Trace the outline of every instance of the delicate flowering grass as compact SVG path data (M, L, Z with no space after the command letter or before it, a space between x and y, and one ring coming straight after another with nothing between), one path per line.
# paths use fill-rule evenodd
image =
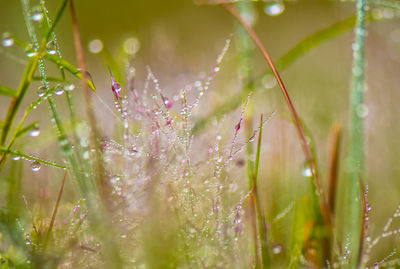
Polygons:
M298 43L274 64L268 53L269 42L261 42L255 20L258 3L245 1L233 4L229 1L196 1L201 4L221 4L239 22L235 26L235 33L220 45L221 53L208 52L215 60L204 74L190 83L185 83L174 89L165 84L158 70L147 67L145 76L136 75L137 64L130 58L125 63L126 79L122 74L119 63L108 50L102 53L109 79L106 98L113 101L113 107L97 92L87 68L78 21L73 0L62 0L53 18L42 0L35 6L26 0L20 0L29 42L10 33L4 34L3 48L19 47L28 58L18 89L0 85L0 96L11 103L1 124L0 169L0 268L330 268L370 268L399 266L398 254L387 241L395 240L399 232L399 207L388 220L379 235L369 219L372 211L368 201L368 186L364 181L364 133L361 127L365 108L362 88L366 77L364 48L365 21L374 21L378 15L375 7L383 7L386 13L400 9L394 1L357 1L358 13L312 34ZM356 31L354 49L352 116L350 123L350 141L342 144L341 136L346 136L347 128L332 127L327 169L317 157L318 145L312 138L313 131L306 128L307 118L300 118L303 109L293 97L293 87L280 72L296 60L325 42L354 27ZM225 59L237 56L240 90L231 99L223 98L222 105L211 108L213 94L217 89L220 70L225 70ZM64 17L68 8L78 67L64 57L56 34L59 20ZM275 85L271 78L276 79L288 108L289 122L276 107L262 106L260 115L256 106L259 92ZM291 171L297 171L294 177L286 171L278 156L268 157L270 143L277 144L285 148L289 145L304 167L293 161ZM277 133L276 122L285 122L299 134L289 139L299 147L298 151L286 141L275 138L269 141L271 133ZM56 141L58 147L48 154L43 151L25 152L28 141L41 137L49 144ZM254 41L272 71L263 71L259 78L253 74ZM341 159L341 152L348 148L352 163L360 163L351 172L351 181L343 183L343 169L349 169ZM264 12L269 16L277 16L286 10L284 1L265 1ZM51 130L43 130L43 118L28 122L36 109L47 105ZM102 101L102 108L114 118L105 133L102 120L92 101L93 97ZM39 173L47 171L36 183L30 179L31 173ZM85 113L75 103L82 95ZM26 101L29 91L35 92L34 100ZM343 185L348 185L350 195L344 196ZM348 209L345 222L338 217ZM386 244L389 249L379 252L378 247ZM56 72L50 72L49 64L57 66ZM346 208L339 202L347 197ZM370 4L373 10L366 10L365 4ZM27 162L30 168L27 172L23 167Z

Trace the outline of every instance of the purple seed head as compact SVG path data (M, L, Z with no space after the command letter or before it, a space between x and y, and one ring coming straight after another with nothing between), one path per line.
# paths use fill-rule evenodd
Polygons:
M168 109L172 107L173 106L173 102L165 98L164 100L164 104Z
M115 79L113 75L109 66L108 67L110 74L112 82L112 90L115 95L115 98L118 100L122 99L121 98L121 93L120 95L121 90L121 86L120 85Z
M241 127L241 125L242 119L240 119L238 123L235 127L235 131L238 132Z
M120 95L121 89L121 88L118 82L115 81L113 77L112 80L112 90L114 93L117 100L120 100L121 98L121 93Z

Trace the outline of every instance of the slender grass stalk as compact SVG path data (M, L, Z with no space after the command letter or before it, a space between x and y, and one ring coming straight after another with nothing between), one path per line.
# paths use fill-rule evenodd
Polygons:
M1 146L0 147L0 152L4 154L11 154L28 160L35 161L49 166L65 169L68 167L51 161L47 161L30 155L22 153L18 151L8 149Z
M263 121L263 115L261 115L259 127L258 140L255 159L254 166L254 170L252 177L252 190L257 217L258 232L258 236L260 241L260 245L262 264L262 268L270 268L270 255L268 246L267 235L267 231L266 222L263 210L260 204L260 198L258 190L258 173L260 160L261 146L262 135Z
M357 266L361 268L362 268L363 264L363 257L364 245L366 237L366 235L368 231L368 197L367 199L368 186L365 186L360 179L359 182L359 186L362 199L361 217L362 215L360 234L359 247L359 251L357 259Z
M259 233L259 213L257 209L258 200L257 193L254 181L254 161L252 157L253 153L253 144L249 142L246 146L246 165L249 188L251 193L250 200L250 213L253 236L254 251L256 268L263 266L264 262L263 254L264 247L260 239L262 240ZM252 52L252 42L250 37L246 31L241 27L239 23L235 23L235 30L237 34L237 41L238 45L237 54L239 63L238 68L240 83L244 86L240 91L249 93L251 90L251 82L252 64L251 58ZM244 113L244 128L246 137L251 137L253 130L253 111L251 101L246 104L246 109ZM254 3L244 1L235 4L242 16L249 19L248 22L250 24L255 15L254 12ZM261 254L260 251L260 242L261 244Z
M358 258L360 249L360 234L362 218L361 214L362 204L359 181L364 180L365 176L364 145L364 127L363 110L365 106L364 102L365 80L365 61L364 57L366 32L365 27L365 16L366 0L357 0L357 21L355 29L355 40L352 46L353 50L353 59L352 82L350 97L350 118L349 151L349 175L346 184L346 202L347 206L345 214L346 218L344 226L344 236L350 238L349 243L350 259L349 264L349 268L355 268L358 262Z
M16 97L17 96L17 92L13 89L3 85L0 85L0 95L12 97Z
M65 182L67 177L68 171L69 170L65 169L64 175L62 180L60 188L55 205L53 211L51 219L47 233L45 239L43 246L44 249L46 249L48 243L51 235L58 209L60 201L63 193Z
M16 137L19 137L23 135L28 132L34 128L38 126L38 121L36 121L26 126L16 133Z
M327 198L328 204L333 215L334 214L335 208L336 195L336 191L338 184L337 180L338 176L340 146L341 138L341 126L337 124L333 126L330 136L329 148L328 165L327 177L328 185Z

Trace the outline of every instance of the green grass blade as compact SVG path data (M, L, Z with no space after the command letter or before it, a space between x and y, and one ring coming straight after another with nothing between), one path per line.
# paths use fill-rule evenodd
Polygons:
M39 58L40 57L36 56L30 59L26 67L17 92L17 96L13 98L11 102L5 119L0 141L2 146L4 145L13 120L16 114L26 92L32 80L33 75L37 67Z
M258 231L260 240L261 254L262 264L263 268L270 268L270 255L268 246L267 241L267 237L266 222L263 210L260 203L260 199L258 189L258 174L260 158L261 149L262 133L263 123L264 123L263 119L263 115L261 115L258 132L258 140L257 144L255 160L254 165L253 184L254 184L253 188L254 192L256 206L257 216Z
M36 121L23 128L16 133L16 137L22 136L23 135L28 132L32 129L38 126L38 121Z
M66 169L67 167L63 165L50 161L44 160L30 155L22 153L18 151L11 150L4 147L0 146L0 152L10 154L22 158L33 161L36 161L43 164L54 167L59 168Z
M261 119L260 119L258 139L256 151L254 167L254 181L257 182L258 178L259 163L260 159L261 147L262 131L263 125L263 115L261 115Z
M0 85L0 95L12 97L16 97L18 92L13 89L3 85Z
M56 82L61 83L66 81L62 78L60 78L48 76L46 78L47 81L52 82ZM34 76L33 79L35 81L40 81L43 79L40 77Z
M361 214L362 200L360 194L359 182L364 180L365 176L364 151L364 122L363 115L360 114L360 109L364 108L365 74L365 38L366 34L365 25L365 11L366 5L365 0L357 0L357 21L355 29L355 40L352 46L353 50L353 74L351 91L350 96L350 106L349 163L349 175L346 184L346 202L347 206L345 214L346 218L344 226L344 237L349 236L350 263L348 268L356 268L358 261L361 226Z
M323 29L319 30L308 36L302 40L282 56L277 60L276 64L278 69L283 70L287 68L299 58L307 53L314 48L331 39L353 28L355 24L356 20L356 16L351 16L338 22Z
M75 67L70 63L64 59L63 59L56 55L45 54L44 57L48 60L62 67L73 75L79 79L82 79L83 77L82 73ZM88 80L87 78L86 83L91 90L95 91L95 87L93 83L89 78Z
M56 14L53 20L52 20L53 22L50 27L46 35L43 40L44 42L45 40L47 45L47 39L48 41L50 37L54 31L54 30L60 19L65 10L68 0L62 0L62 2L60 6L57 10ZM43 45L43 42L42 43Z

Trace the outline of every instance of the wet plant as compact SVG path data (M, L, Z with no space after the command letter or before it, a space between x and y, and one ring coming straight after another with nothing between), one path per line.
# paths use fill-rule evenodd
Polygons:
M218 45L220 52L209 52L214 60L208 63L209 67L191 82L186 82L173 89L164 83L159 70L137 65L134 58L138 50L138 41L132 37L122 44L127 53L122 61L106 48L100 39L89 41L89 50L103 60L108 83L96 88L87 64L77 11L73 0L60 0L55 13L49 11L45 0L35 1L21 0L20 4L27 32L27 38L4 32L2 43L6 56L10 48L19 48L24 57L25 69L16 88L0 85L0 95L8 104L1 126L0 149L0 268L363 268L396 267L399 263L397 251L387 241L397 241L399 208L387 220L380 234L370 220L371 207L368 201L365 122L368 111L365 102L365 91L367 83L366 54L368 24L384 19L397 19L400 7L396 1L358 0L348 4L355 8L355 14L318 30L305 37L275 61L268 48L273 40L265 42L259 35L255 17L260 7L267 17L281 16L292 3L278 0L264 1L196 1L197 6L225 10L227 18L234 23L234 32ZM350 114L348 128L343 123L332 126L330 135L327 164L323 165L314 136L293 89L281 72L323 43L327 43L354 28L353 43L347 48L353 52L349 108ZM236 59L238 91L215 102L216 91L230 83L218 83L219 76L232 58ZM68 13L77 66L64 57L57 31L61 20L67 20ZM268 147L279 142L293 150L292 171L296 171L296 177L287 172L277 156L270 157ZM267 90L280 91L284 109L264 105L257 107L259 96ZM280 124L293 128L289 142L269 137ZM31 146L41 138L52 145L47 153ZM257 76L253 63L257 54L265 68ZM48 119L33 117L35 111L46 106ZM104 124L99 108L112 115L112 122ZM107 88L107 93L101 98L98 88ZM30 180L32 174L41 175L37 182ZM385 246L384 257L377 248L381 245ZM344 163L341 156L342 151L349 156ZM96 107L95 100L102 101L102 107Z

